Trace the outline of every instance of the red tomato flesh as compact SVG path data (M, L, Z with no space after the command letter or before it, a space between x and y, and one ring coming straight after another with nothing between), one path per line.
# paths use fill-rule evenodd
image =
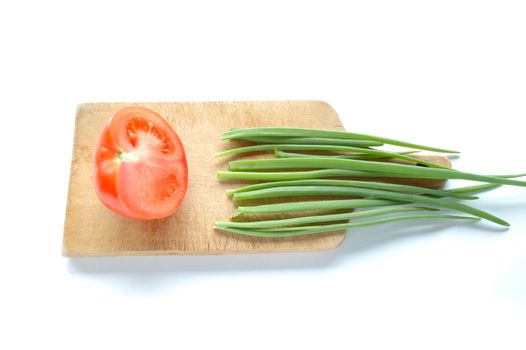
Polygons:
M103 129L94 158L93 178L96 192L102 202L109 208L119 214L133 219L155 219L167 217L175 212L186 194L188 181L188 171L186 158L183 146L178 136L168 123L156 112L142 107L128 107L118 111L112 116Z

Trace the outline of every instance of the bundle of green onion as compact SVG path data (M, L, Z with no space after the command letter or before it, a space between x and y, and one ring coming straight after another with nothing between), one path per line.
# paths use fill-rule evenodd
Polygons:
M343 199L318 200L287 202L249 206L239 206L233 216L238 217L249 214L287 213L298 212L346 210L361 209L356 212L332 213L321 215L309 215L291 218L256 221L216 221L216 228L234 233L264 237L287 237L335 231L357 227L406 220L428 219L487 220L503 226L510 226L507 222L489 213L457 201L478 199L474 194L493 189L503 185L526 186L526 181L513 180L526 174L510 175L482 175L458 171L411 155L423 150L445 153L459 153L455 151L425 146L381 137L339 131L293 128L258 128L233 129L221 135L223 140L251 141L254 145L231 149L218 153L217 157L269 151L274 153L275 158L229 161L229 171L220 171L217 176L222 180L231 179L261 182L233 190L228 193L235 201L316 196L347 197ZM485 184L446 190L432 189L428 187L393 184L378 181L386 178L439 179L459 179L477 181ZM410 148L410 151L392 152L373 148L386 144ZM441 210L454 211L469 215L443 214ZM367 178L368 181L357 181L356 178Z

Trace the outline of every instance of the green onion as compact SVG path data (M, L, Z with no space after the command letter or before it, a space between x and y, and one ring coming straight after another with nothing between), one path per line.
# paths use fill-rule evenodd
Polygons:
M526 173L520 173L520 174L504 175L495 175L496 177L509 178L515 178L522 177L526 176Z
M460 153L456 151L426 146L392 139L362 134L352 133L341 131L331 131L314 129L288 128L263 127L261 128L252 128L234 129L222 134L221 139L225 140L230 139L239 139L241 140L256 137L296 137L346 139L375 141L387 144L417 149L446 153Z
M234 180L265 181L273 181L294 180L339 177L363 178L376 177L393 177L406 178L407 176L400 174L385 173L339 169L325 169L321 170L288 172L253 172L231 171L220 171L216 174L220 180L225 180L229 179Z
M390 158L374 154L349 155L340 155L342 154L334 155L317 155L297 153L286 152L275 149L275 158L302 158L323 157L327 157L345 159L381 159L385 158L389 159ZM396 152L396 153L404 155L417 153L419 151L408 151L404 152Z
M445 197L449 197L461 199L478 199L476 197L452 191L431 189L429 188L415 186L384 183L363 181L341 180L313 179L309 180L303 180L283 181L254 184L229 191L227 194L231 196L237 193L282 186L345 186L367 188L384 190L388 191L405 192L421 194L427 194Z
M237 208L236 215L245 214L261 214L272 213L293 212L304 211L327 210L353 209L358 208L365 208L401 204L405 202L398 201L377 199L350 199L346 200L328 200L308 201L285 203L268 204L252 206L241 206ZM482 191L490 190L498 187L502 185L488 184L480 185L470 186L447 190L455 193L472 194L480 193Z
M260 199L280 197L319 196L350 196L369 197L394 200L412 203L419 203L432 205L466 213L479 217L503 226L509 226L509 223L489 213L467 205L442 199L429 197L421 195L409 194L370 189L348 187L328 186L285 186L281 187L277 187L238 193L233 194L234 200Z
M480 220L475 217L437 214L416 214L414 215L408 215L383 218L367 221L363 221L340 224L317 226L311 226L292 228L250 230L226 227L217 227L218 229L229 232L251 236L274 238L280 238L328 232L366 226L393 222L407 220L436 219L469 220Z
M399 201L376 199L348 199L346 200L326 200L308 201L284 203L268 204L253 206L239 206L236 213L237 215L242 214L257 214L272 213L293 212L319 210L332 210L347 209L364 208L395 205L398 204L403 204L404 202Z
M338 177L355 178L418 178L421 176L400 173L396 174L395 173L375 172L354 170L336 169L325 169L321 170L317 170L288 172L281 171L277 172L256 172L234 171L219 171L217 174L219 180L236 180L259 181L274 181L297 180L307 179L328 178ZM525 176L525 174L520 174L518 175L492 175L490 176L505 178L512 178Z
M483 184L481 185L477 185L460 188L445 190L447 191L458 194L474 194L489 191L497 188L503 186L499 184Z
M219 157L235 155L251 152L285 150L303 150L326 151L335 151L350 152L368 154L391 158L395 158L424 165L435 168L449 169L447 167L421 159L407 156L399 153L362 148L346 146L328 145L308 145L286 144L270 144L266 145L249 146L231 149L221 152L215 154L215 157ZM320 158L318 159L325 159L330 157Z
M229 162L230 170L250 171L255 170L296 169L305 169L309 168L322 169L340 169L392 173L403 175L403 177L414 176L419 178L438 179L461 179L485 182L499 184L504 184L526 187L526 182L499 177L482 175L467 173L449 169L435 169L410 165L346 159L320 158L291 158L289 159L271 159L241 160Z
M408 206L399 206L395 207L392 207L347 213L309 216L285 219L244 222L226 222L224 221L216 222L216 227L248 228L258 228L281 227L301 225L320 222L328 222L346 220L390 214L402 212L425 210L437 210L439 209L432 208Z
M315 138L293 137L252 137L248 138L244 138L241 140L246 141L263 143L280 144L312 144L339 145L359 147L370 147L381 146L384 144L378 141L362 140L334 139L332 138Z
M227 192L235 201L285 197L316 196L331 196L360 197L360 199L326 200L281 203L239 207L234 215L341 210L350 210L360 208L387 207L355 212L320 214L282 219L244 222L216 222L216 227L222 230L247 235L266 237L286 237L319 233L404 220L431 219L455 219L474 220L485 219L504 226L510 226L507 222L489 213L458 202L452 199L478 199L474 194L494 189L502 185L526 186L526 181L513 180L526 174L512 175L481 175L458 171L427 160L413 157L414 150L402 152L385 151L371 148L387 144L417 149L448 153L458 152L375 136L337 131L310 129L269 127L265 128L233 129L220 136L225 140L243 140L262 144L226 150L215 155L217 157L264 151L274 151L276 159L237 160L229 162L229 171L220 171L217 178L266 182L246 186ZM443 180L458 179L485 182L486 184L443 190L422 187L380 182L384 178L431 179ZM435 210L439 209L406 205L411 202L466 213L473 216L446 215L440 214L401 215L364 221L354 219L419 210ZM374 181L340 180L332 178L368 178ZM412 163L412 165L389 162L393 158ZM317 226L304 226L312 223L325 223ZM345 220L354 220L348 223L333 223ZM309 154L322 152L328 154Z

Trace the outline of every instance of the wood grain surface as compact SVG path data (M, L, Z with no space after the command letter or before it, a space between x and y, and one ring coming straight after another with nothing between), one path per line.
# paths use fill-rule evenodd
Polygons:
M281 101L277 102L214 102L192 103L103 103L79 105L77 111L70 179L63 239L63 256L104 256L249 253L327 250L338 246L345 238L345 231L327 234L281 239L271 239L239 236L214 230L214 221L228 219L234 210L234 204L225 194L226 190L237 187L240 183L218 182L216 172L225 168L229 159L215 159L212 154L232 146L225 142L220 142L220 133L234 127L279 126L317 128L343 130L342 124L333 108L327 103L320 101ZM185 146L189 168L189 186L187 194L177 213L168 218L150 221L141 221L124 218L112 212L102 205L95 193L91 178L93 154L104 124L117 109L132 105L138 105L152 109L161 114L176 130ZM437 188L442 182L424 181L419 183ZM433 157L432 159L449 166L449 161L443 157Z

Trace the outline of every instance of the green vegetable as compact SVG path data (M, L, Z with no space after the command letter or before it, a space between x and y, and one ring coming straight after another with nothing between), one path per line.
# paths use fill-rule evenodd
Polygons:
M474 194L489 191L500 187L503 185L497 184L483 184L481 185L468 186L466 187L461 188L446 190L447 191L452 192L458 194Z
M346 200L326 200L308 201L284 203L268 204L253 206L239 206L235 215L244 214L252 214L275 213L304 211L321 210L332 210L347 209L364 208L395 205L405 203L400 201L376 199L348 199Z
M311 211L316 210L335 210L346 209L365 208L401 204L405 202L398 201L377 199L350 199L346 200L324 200L282 203L270 204L251 206L241 206L237 208L236 215L249 214L281 213L286 212ZM467 194L475 194L484 191L490 190L498 187L501 185L487 184L482 185L470 186L447 190L451 192Z
M275 149L275 158L302 158L323 157L327 157L345 159L391 159L380 155L372 154L350 155L343 155L339 154L331 155L319 155L296 153L286 152ZM417 153L419 151L408 151L404 152L395 152L398 154L404 155Z
M384 157L395 158L435 168L449 169L447 167L421 159L407 156L399 153L362 148L346 146L330 145L309 145L287 144L270 144L266 145L260 145L243 147L231 149L215 154L215 157L219 157L235 155L252 152L283 150L303 150L326 151L333 151L350 152L368 154ZM327 159L334 159L329 157L320 157L318 158L323 160Z
M395 206L397 207L392 207L347 213L310 216L309 216L286 219L245 222L226 222L224 221L216 222L216 227L221 228L225 227L238 228L258 228L281 227L300 225L319 222L326 222L347 220L382 215L411 211L430 210L437 210L439 209L432 208L408 206Z
M264 189L238 193L233 194L234 200L258 199L281 197L316 196L347 196L369 197L394 200L412 203L421 203L471 214L503 226L509 226L509 223L489 213L467 205L442 199L429 197L421 195L409 194L370 189L349 187L327 186L284 186L282 187L266 188Z
M449 169L435 169L423 167L402 164L375 162L361 160L322 158L291 158L289 159L268 159L246 160L233 161L229 162L230 170L242 171L288 169L306 169L310 168L319 169L335 169L354 170L400 174L404 177L411 176L422 178L435 179L461 179L526 187L526 182L499 177L482 175L467 173Z
M243 138L244 141L256 142L260 143L281 144L300 144L339 145L359 147L370 147L381 146L384 144L378 141L362 140L334 139L328 138L317 138L295 137L253 137L249 138Z
M309 179L324 178L339 177L362 178L375 178L382 177L405 178L409 177L402 174L385 173L364 171L360 171L340 169L323 169L323 170L287 172L255 172L233 171L220 171L217 173L218 179L223 180L231 179L236 180L263 181L273 181L294 180Z
M438 214L416 214L414 215L407 215L383 218L367 221L350 222L350 223L315 226L294 227L292 228L256 229L243 229L227 227L216 227L219 229L229 232L251 236L274 238L280 238L321 233L353 228L399 221L408 220L434 219L471 220L478 221L479 218L467 216L462 216Z
M345 139L350 140L364 140L381 142L381 143L417 149L446 153L460 153L456 151L426 146L397 140L376 136L338 131L332 131L313 129L264 127L262 128L253 128L233 129L222 134L221 139L225 140L234 139L244 140L256 137L295 137Z
M219 180L236 180L259 181L272 181L295 180L310 179L339 177L352 178L420 178L422 176L399 173L390 173L339 169L324 169L320 170L300 171L258 172L234 171L219 171L217 174ZM492 175L490 176L505 178L513 178L525 176L525 174L519 174L517 175Z
M428 194L443 197L449 197L461 199L478 199L476 197L457 192L444 190L439 190L422 187L396 184L363 181L343 180L312 179L308 180L302 180L284 181L261 183L243 187L227 192L231 196L237 193L269 188L284 186L344 186L377 189L390 191L416 193L417 194Z
M262 144L231 149L218 153L217 157L264 151L274 151L276 159L237 160L229 162L229 171L219 171L217 178L266 182L246 186L232 190L227 193L237 201L251 199L256 200L270 198L312 196L329 196L360 197L358 199L302 201L238 207L234 215L317 211L348 210L363 208L386 207L354 212L304 216L285 219L242 222L217 222L216 227L222 230L240 234L264 237L285 237L326 232L369 225L405 220L430 219L455 219L474 220L485 219L504 226L510 226L507 222L489 213L455 201L459 199L478 199L474 194L494 189L502 185L526 186L526 181L513 180L526 174L512 175L482 175L455 170L411 156L418 151L391 152L372 148L384 144L448 153L459 152L375 136L337 131L310 129L268 127L264 128L233 129L221 135L223 140L243 140ZM381 178L436 179L440 180L457 179L486 182L478 185L444 190L379 182ZM407 211L439 209L407 205L415 203L466 213L473 216L434 214L398 215L366 221L355 220L374 216L396 214ZM403 160L418 165L389 162L391 158ZM310 151L322 151L329 154L304 154ZM357 181L356 178L367 178L371 181ZM321 223L316 226L303 226L311 223ZM353 220L347 224L333 222ZM333 178L350 178L355 180L339 180ZM288 151L304 151L304 153L286 152Z

